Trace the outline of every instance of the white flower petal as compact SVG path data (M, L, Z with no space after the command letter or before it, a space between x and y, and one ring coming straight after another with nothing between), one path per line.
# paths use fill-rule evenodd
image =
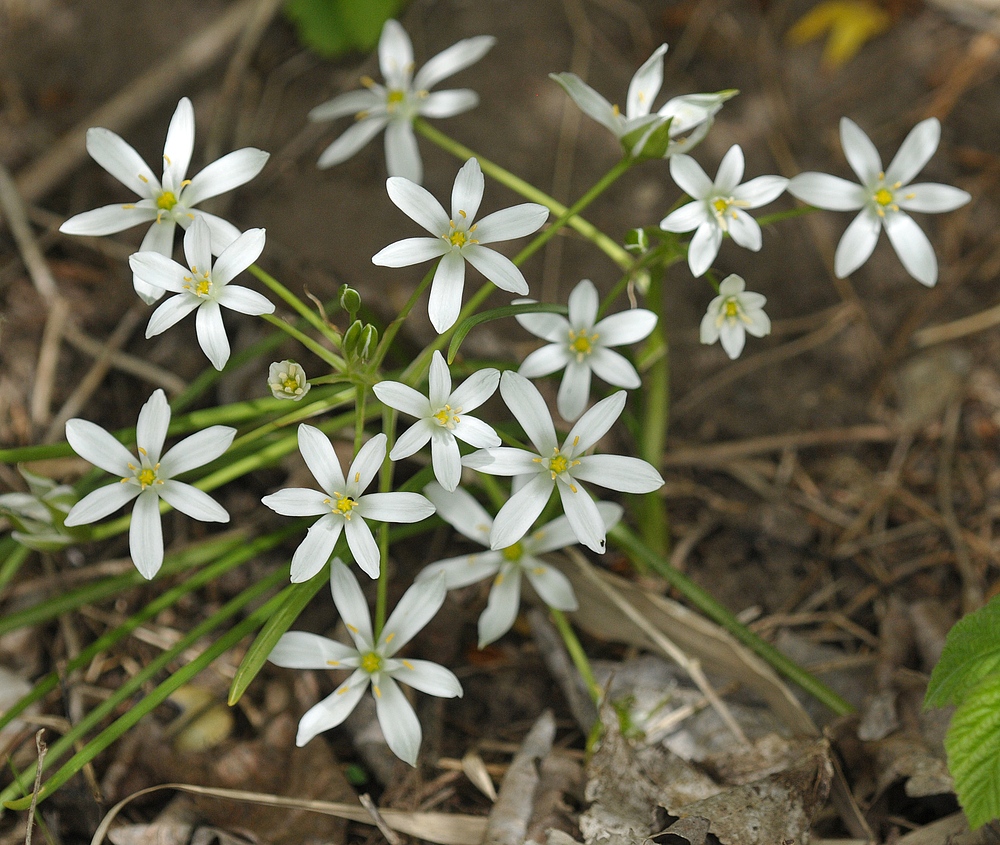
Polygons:
M478 627L479 640L478 645L480 649L500 638L511 629L516 618L520 603L520 585L521 575L520 566L509 564L504 565L496 577L489 593L486 608L479 618Z
M549 606L564 611L576 611L579 606L570 582L561 572L546 564L540 562L535 565L525 567L524 572L536 593Z
M153 578L162 565L164 554L162 531L158 504L160 500L152 488L148 488L137 497L132 513L129 534L129 546L133 562L142 576L148 580Z
M439 263L432 281L428 302L428 314L431 324L439 334L445 332L455 323L460 312L465 278L465 262L460 252L456 250L446 254Z
M526 313L515 315L517 322L528 331L536 336L552 343L562 343L566 341L571 327L568 320L563 315L552 313ZM531 300L515 300L513 304L520 304L524 302L535 302Z
M420 115L424 117L435 118L445 118L466 112L477 106L479 102L479 96L476 92L469 89L456 89L434 92L418 101L417 107Z
M883 170L880 157L877 150L868 137L850 118L843 117L840 123L840 133L843 150L848 162L863 185L870 185L875 183L879 178Z
M472 224L478 213L485 187L485 183L480 164L476 158L470 158L459 170L453 186L451 200L451 219L458 228L462 229Z
M492 518L472 495L460 488L453 491L447 491L439 484L433 482L424 487L424 493L434 505L439 516L466 537L484 546L489 547L489 533L492 523ZM477 578L465 583L473 583Z
M604 347L617 346L635 343L646 338L651 334L657 323L657 316L654 312L644 309L631 309L605 317L593 326L593 332L599 335L599 344Z
M313 108L308 115L309 121L327 121L350 115L356 115L362 112L366 112L382 102L381 98L367 88L342 94Z
M520 540L530 529L541 513L549 499L555 483L548 474L536 472L504 505L497 514L490 534L491 548L495 550L507 548Z
M357 579L352 570L337 557L331 564L331 592L336 606L343 621L359 650L364 651L374 649L374 639L368 605Z
M240 230L232 224L220 217L197 209L191 209L189 213L196 219L203 221L208 227L210 234L212 255L219 255L235 241L241 234Z
M461 384L451 393L450 404L461 408L466 412L476 409L488 400L497 390L500 378L500 371L494 368L483 368L472 375Z
M322 152L317 162L317 166L321 169L325 169L341 163L352 157L378 134L386 126L388 121L386 117L373 115L352 125Z
M218 303L210 300L204 300L196 312L196 332L200 346L213 365L218 370L222 370L230 357L230 347L223 323L220 307Z
M190 99L183 97L179 102L169 124L163 151L164 168L162 186L164 190L179 193L189 165L194 146L195 132L194 110Z
M285 488L262 498L261 502L270 509L283 516L318 516L330 513L330 508L326 501L327 497L324 493L306 488Z
M579 484L572 485L561 481L557 485L565 514L579 541L596 553L604 553L606 546L606 532L595 503L588 492Z
M726 320L719 329L719 334L720 342L724 350L729 357L734 360L739 357L745 345L745 329L743 324L734 320Z
M242 234L222 252L212 268L212 279L215 284L225 285L255 262L262 252L265 244L265 231L262 227L248 230ZM196 224L190 228L194 229Z
M97 489L87 495L74 505L65 519L65 526L72 527L95 522L117 511L134 498L140 494L140 488L133 484L116 482Z
M155 198L160 189L160 181L133 147L115 133L99 126L87 130L86 142L87 151L96 162L111 175L139 196L146 198Z
M540 455L550 455L557 444L556 435L550 414L544 400L536 387L527 379L511 371L506 371L501 375L500 392L505 402L531 441L536 447Z
M710 196L714 191L715 187L713 183L694 159L686 155L678 154L670 157L670 173L673 180L687 195L693 198L704 199Z
M136 277L153 286L176 293L187 293L185 288L186 280L190 275L190 270L182 265L157 252L145 250L132 254L129 258L129 265Z
M136 432L136 438L139 449L144 450L149 463L154 465L160 462L160 458L171 416L171 412L163 390L157 388L139 411ZM164 473L169 476L174 473Z
M577 419L584 411L590 396L591 368L588 363L578 362L572 358L568 361L557 395L557 406L558 412L563 419L568 421Z
M386 128L384 146L386 158L387 171L391 177L401 177L409 179L418 184L422 182L423 170L422 163L414 131L411 122L398 120L389 122Z
M80 213L70 218L59 227L59 231L66 234L92 236L102 236L116 233L148 221L155 220L157 214L154 210L134 205L115 204Z
M332 694L315 705L305 713L299 723L296 740L297 746L302 747L318 734L341 724L351 713L369 685L369 676L361 670L358 670L335 690Z
M461 685L454 673L439 664L424 660L413 659L404 661L404 665L392 671L392 677L396 680L427 694L445 698L460 697L463 693Z
M261 293L239 285L227 285L219 292L218 301L221 306L240 313L254 316L273 313L276 307Z
M885 181L889 184L899 183L906 185L920 172L933 155L939 145L941 128L937 118L932 117L919 122L909 133L885 172Z
M401 383L386 380L379 382L373 386L373 391L380 402L389 407L400 411L410 416L420 419L426 416L432 411L427 398L413 388Z
M432 464L436 480L447 490L455 490L460 482L462 469L461 457L455 437L444 429L439 429L440 433L431 439ZM499 438L496 444L489 445L499 445Z
M168 479L156 488L157 495L169 504L176 510L194 519L204 522L228 523L230 519L228 512L206 493L186 483Z
M517 371L521 375L527 378L538 378L558 371L566 367L573 358L570 354L566 344L558 344L552 343L534 351L526 357Z
M534 203L523 203L491 213L477 223L474 236L481 245L523 237L532 234L541 228L547 220L549 213L547 207Z
M303 459L323 491L330 495L344 492L346 482L333 446L325 434L313 426L303 423L298 427L298 446Z
M292 631L282 635L268 657L268 661L284 668L307 669L321 669L340 668L336 665L345 659L358 654L355 650L339 642L311 633L300 631Z
M248 182L258 175L269 159L269 153L255 148L244 148L229 153L208 165L198 173L184 189L181 197L184 205L193 206L207 199L229 191Z
M724 195L731 195L742 178L745 167L745 161L743 153L739 145L733 145L727 152L721 161L714 184L715 191ZM699 196L706 198L704 194Z
M193 271L200 273L208 273L212 267L212 258L210 229L205 221L195 218L185 232L183 242L185 257L188 266Z
M661 44L638 70L631 80L627 94L626 107L627 116L631 118L649 114L653 102L659 92L663 77L663 65L662 58L668 48L666 44Z
M419 721L403 693L389 676L382 676L380 687L372 684L375 695L376 713L386 742L395 755L412 766L416 764L422 737Z
M465 587L494 575L505 560L500 552L484 551L439 561L424 568L417 577L421 580L435 577L442 573L444 574L446 588L450 590ZM488 545L488 531L485 540Z
M706 223L709 219L704 202L700 200L696 200L680 207L672 212L659 223L659 227L665 231L679 233L691 231Z
M493 428L484 422L476 418L468 416L462 416L452 432L453 436L473 447L479 449L497 447L501 445L501 440Z
M475 244L468 244L462 250L463 257L496 286L506 291L522 295L528 293L528 286L520 270L507 258L494 250Z
M416 581L407 589L390 615L380 636L379 643L385 656L391 656L406 644L434 617L444 602L446 595L444 577L436 577Z
M532 555L538 555L561 549L576 544L578 540L567 517L563 515L531 533L524 541L523 546ZM598 502L596 506L607 531L619 522L623 514L623 508L619 505L609 502Z
M971 200L971 196L968 192L951 186L935 183L920 183L909 185L895 197L897 204L906 211L925 212L933 213L951 211L964 205Z
M866 203L866 192L862 186L839 177L817 172L806 172L793 177L787 185L787 191L800 200L821 209L844 211L860 209Z
M136 458L106 430L95 424L86 420L76 418L66 421L66 436L70 445L76 453L92 464L114 475L121 477L131 477L132 473L129 464L136 464Z
M577 330L584 329L590 330L593 326L596 319L600 303L597 289L589 279L583 279L574 287L568 298L569 323Z
M619 137L623 134L624 121L616 118L615 110L607 100L573 73L550 74L550 78L559 84L569 95L583 112L600 123Z
M732 196L739 201L747 203L746 207L757 208L773 201L784 192L789 182L788 178L772 175L763 175L755 178L735 188L732 192Z
M312 525L295 551L290 564L290 582L299 583L309 580L319 572L330 558L340 537L345 521L328 513Z
M458 42L427 61L414 77L413 86L417 91L428 90L445 79L481 60L497 41L493 36L475 36Z
M593 349L588 359L589 366L598 377L611 385L628 389L635 389L641 386L641 378L631 363L622 355L609 349L598 347Z
M716 257L720 248L723 234L720 228L713 221L702 224L696 231L688 247L688 261L690 270L693 276L700 277L710 268Z
M740 246L753 251L760 251L762 244L762 234L759 226L753 218L741 209L733 209L729 221L729 231L733 240Z
M564 443L563 452L576 458L592 446L607 433L620 416L625 404L627 395L625 391L619 391L595 404L571 429Z
M388 245L381 250L372 257L372 263L376 265L395 268L409 266L439 257L450 251L450 244L441 238L416 237L402 240Z
M851 274L867 261L875 247L882 224L877 216L866 208L859 213L845 231L835 252L835 273L839 279Z
M355 561L362 570L372 579L378 578L380 569L380 555L379 548L372 534L371 530L363 519L356 517L345 521L345 532L348 546Z
M771 326L770 320L764 311L760 310L748 311L745 317L744 326L747 333L759 338L770 334Z
M410 179L394 176L386 180L386 187L389 198L401 211L438 239L449 231L449 218L445 210L432 194Z
M379 64L382 75L390 89L405 89L409 87L414 59L411 40L402 25L394 19L390 19L385 22L380 37L378 47Z
M926 236L915 221L903 212L888 213L883 222L889 240L907 272L924 285L930 287L936 284L938 273L938 266L933 248Z
M572 470L574 477L593 483L605 488L630 493L647 493L659 489L664 483L659 473L646 461L636 458L623 456L603 455L590 455L580 458L580 464Z
M444 357L439 350L434 350L429 368L428 377L428 402L432 411L436 411L449 401L451 394L451 378L449 369Z
M378 473L385 458L387 449L387 436L383 433L379 433L368 440L359 450L352 463L346 478L346 489L359 493L366 489Z
M525 450L508 447L484 448L467 456L462 461L463 465L488 475L512 476L538 473L538 455Z
M360 498L356 510L366 520L371 520L396 523L409 523L418 522L434 514L434 506L421 494L409 492L388 492L386 493L371 493Z
M424 447L431 438L431 428L434 423L429 423L425 420L421 419L401 434L397 439L389 455L391 461L397 461L411 456Z

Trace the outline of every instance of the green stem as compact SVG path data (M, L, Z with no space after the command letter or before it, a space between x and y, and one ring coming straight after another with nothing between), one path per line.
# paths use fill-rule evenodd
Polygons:
M277 280L254 263L248 268L251 273L262 282L330 341L335 347L339 348L341 341L340 335L334 330L311 308Z
M260 317L270 324L278 328L300 343L337 371L342 373L346 367L344 360L327 349L311 338L273 314L264 314Z
M677 570L657 554L625 526L619 524L608 532L609 538L636 560L640 560L651 569L655 571L699 610L770 664L773 668L806 691L838 715L847 715L855 712L854 707L813 675L796 664L745 626L739 620L708 593Z
M659 353L645 374L642 394L643 420L640 439L640 456L659 471L665 454L667 433L669 422L669 343L664 318L666 303L661 274L657 274L651 280L648 301L658 316L656 328L648 343ZM660 556L666 558L669 553L670 542L669 519L665 501L654 491L642 497L642 510L645 517L641 520L642 534L647 544Z
M529 200L544 205L559 217L567 215L567 224L600 249L620 267L627 270L632 264L632 258L626 250L588 221L576 214L568 215L566 206L490 160L480 155L431 126L421 119L417 119L414 124L416 131L446 151L462 160L477 158L484 173ZM631 165L620 163L611 172L623 165L625 170ZM611 178L612 182L620 173Z
M589 694L595 705L599 706L603 697L603 690L594 677L588 658L572 626L562 611L550 607L549 611L555 625L563 639L564 643L571 658L586 686Z
M374 635L376 642L381 634L387 615L388 589L388 580L389 524L384 522L380 528L378 541L379 547L380 566L377 587L374 626ZM379 491L384 493L393 491L393 466L388 454L394 444L397 418L396 411L388 407L382 407L382 429L387 438L387 456L380 470Z
M433 279L437 268L437 262L433 267L426 273L397 316L387 327L373 357L370 368L373 373L378 370L389 349L391 344L403 323Z
M356 456L364 443L365 410L367 397L367 392L368 388L363 384L358 384L355 389L355 416L354 453Z

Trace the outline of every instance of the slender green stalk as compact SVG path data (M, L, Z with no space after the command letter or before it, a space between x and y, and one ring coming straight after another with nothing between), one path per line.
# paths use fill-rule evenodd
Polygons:
M417 119L414 124L416 130L441 148L462 160L477 158L484 173L529 200L544 205L559 217L567 214L567 207L530 184L436 129L421 119ZM567 216L567 224L600 249L619 266L626 270L632 265L632 259L626 250L578 214ZM611 178L612 182L620 173Z
M264 314L260 317L266 322L278 328L297 341L326 363L339 372L343 372L345 368L344 360L327 349L307 335L272 314Z
M365 410L367 397L368 388L363 384L358 384L355 389L355 412L354 421L355 425L354 442L354 455L358 453L364 443Z
M397 316L387 327L372 359L371 370L376 371L381 365L396 335L411 311L432 281L437 268L437 262L433 267L428 271L411 295Z
M380 565L377 587L374 626L373 630L376 642L380 636L387 616L388 589L388 557L390 541L388 523L383 523L380 528L378 538ZM383 407L382 416L382 429L387 438L387 456L380 470L379 483L379 491L383 493L392 491L394 474L392 461L387 457L394 444L397 419L396 411L388 407Z
M550 607L549 611L556 627L562 637L571 658L586 686L589 694L595 705L599 706L603 697L603 690L596 680L584 649L570 623L562 611Z
M636 560L642 560L646 566L655 571L683 595L690 603L770 664L773 668L806 691L838 715L847 715L854 712L853 706L811 674L792 661L749 629L708 593L670 565L668 561L659 556L625 526L619 524L608 532L609 538Z
M30 554L30 549L8 536L3 538L0 542L0 582L0 593L15 576Z
M644 375L644 382L642 394L643 418L639 446L640 456L659 471L665 453L667 433L669 422L669 384L670 376L668 336L663 316L666 312L665 293L661 275L656 273L651 282L648 301L652 308L659 316L656 327L647 344L660 352ZM659 555L664 558L669 555L670 542L669 519L665 501L655 492L644 495L641 500L643 516L641 523L642 534L647 544Z
M251 273L275 293L335 346L339 349L341 341L340 335L321 318L316 312L276 279L254 263L248 268ZM341 358L341 368L344 362Z

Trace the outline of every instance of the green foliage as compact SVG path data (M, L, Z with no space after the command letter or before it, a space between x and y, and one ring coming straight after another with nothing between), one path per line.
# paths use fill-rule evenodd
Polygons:
M404 5L405 0L289 0L285 7L285 14L295 26L301 42L323 58L330 59L352 51L369 51L376 45L383 25L386 20L395 16Z
M954 778L956 793L973 830L1000 815L1000 636L1000 597L996 597L989 604L959 621L949 633L939 662L932 672L924 706L957 705L945 742L950 770Z

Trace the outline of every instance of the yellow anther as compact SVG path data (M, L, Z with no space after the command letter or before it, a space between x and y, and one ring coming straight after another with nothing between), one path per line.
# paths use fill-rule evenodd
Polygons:
M578 446L580 439L579 435L578 435L574 437L573 446L575 448Z
M575 354L578 362L582 362L583 358L592 353L592 344L596 339L597 335L588 336L587 331L583 329L576 331L571 329L569 333L569 350Z
M415 668L411 662L407 660L403 659L402 662L404 666L408 669L412 670Z
M164 153L163 158L163 159L168 166L172 164L170 157Z
M333 660L329 660L325 662L330 666L333 667L337 667L341 665L339 661Z
M501 552L502 556L507 560L513 562L519 561L522 557L524 552L522 544L519 542L505 548Z
M728 200L722 198L718 198L711 202L714 208L718 214L722 214L726 212L730 204Z
M299 386L297 380L289 375L285 374L281 383L285 391L294 393L298 393L302 390Z
M460 209L458 213L463 219L467 218L467 213L463 210Z
M357 502L350 496L342 496L339 494L335 494L336 502L334 506L333 511L341 514L345 519L350 520L352 510L357 506Z
M405 99L405 92L401 90L390 90L387 95L387 110L390 112L394 111Z
M446 405L433 415L433 417L439 425L449 430L453 430L460 421L458 414L462 408L453 408L449 405Z
M149 181L148 178L141 174L137 174L138 178L144 183L148 184Z
M725 316L728 318L736 318L739 314L739 303L734 299L727 299L724 305Z
M373 684L372 687L374 693L377 698L381 698L382 695L380 689L377 685Z
M386 637L385 641L387 645L394 639L396 635L395 632L390 632Z
M618 105L614 104L612 107L612 111L614 116L617 117L621 114L620 109Z
M549 459L548 466L553 479L558 475L564 472L566 472L569 467L569 463L568 459L561 455L555 455L553 458Z

